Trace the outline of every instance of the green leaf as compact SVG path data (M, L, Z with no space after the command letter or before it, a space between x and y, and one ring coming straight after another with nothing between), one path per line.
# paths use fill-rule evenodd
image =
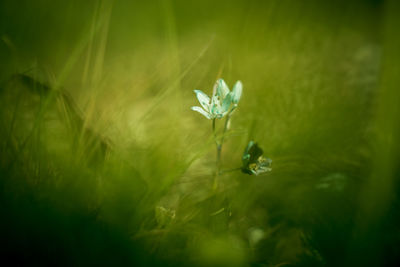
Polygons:
M252 174L257 175L271 170L270 166L272 162L273 161L263 156L263 151L255 142L251 141L250 141L247 146L243 154L242 159L243 166L242 167L242 172L252 175Z

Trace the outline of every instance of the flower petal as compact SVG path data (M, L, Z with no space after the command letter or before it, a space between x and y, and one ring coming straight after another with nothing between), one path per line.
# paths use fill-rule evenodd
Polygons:
M198 112L203 115L208 119L211 119L210 115L208 114L210 113L208 113L200 107L196 106L192 106L194 107L191 107L191 109Z
M226 96L230 91L227 85L223 79L218 79L217 82L218 86L217 87L217 95L221 98L219 99L224 99Z
M212 113L217 110L219 110L219 108L221 105L219 100L217 96L215 95L214 95L211 100L210 108L210 112Z
M242 85L241 81L237 81L234 86L232 92L232 101L234 104L238 104L239 100L240 100L242 93L242 89L243 85Z
M218 96L214 95L211 101L210 108L210 115L214 118L221 118L226 115L227 112L222 108L221 103L218 97Z
M210 99L205 93L200 90L194 90L195 93L197 97L199 102L203 108L207 111L209 111Z
M231 94L227 94L225 98L223 99L222 106L222 111L224 112L228 112L232 102L232 99Z

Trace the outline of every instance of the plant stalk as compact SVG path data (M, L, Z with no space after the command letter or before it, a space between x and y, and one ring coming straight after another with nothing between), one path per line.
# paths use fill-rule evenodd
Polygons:
M220 142L218 142L216 131L216 119L212 119L212 128L216 145L216 170L214 178L213 187L214 190L216 190L218 186L217 180L219 175L220 173L221 175L221 160L222 146L224 141L224 137L226 132L227 131L231 113L229 113L226 118L223 130L222 136Z

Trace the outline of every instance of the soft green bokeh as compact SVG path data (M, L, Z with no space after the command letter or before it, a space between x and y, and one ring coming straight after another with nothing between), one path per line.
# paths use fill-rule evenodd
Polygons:
M0 255L30 265L219 266L395 266L399 259L398 170L399 149L398 36L397 1L362 0L346 1L289 0L183 1L179 0L139 1L118 0L68 1L17 1L5 0L0 2L0 202L2 213L0 235L8 247ZM189 109L199 103L192 91L199 88L209 95L217 78L223 78L230 87L240 80L243 85L243 92L224 139L221 166L223 170L241 168L243 151L251 139L256 141L266 157L273 159L272 171L256 176L239 172L223 172L218 178L218 188L213 187L216 157L211 122ZM222 132L223 120L217 122L217 131Z

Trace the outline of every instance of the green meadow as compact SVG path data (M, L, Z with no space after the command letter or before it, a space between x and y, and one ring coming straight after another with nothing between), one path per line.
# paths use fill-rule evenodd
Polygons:
M42 0L2 0L0 5L0 257L14 266L263 266L268 267L307 266L396 266L400 259L399 167L400 145L400 68L399 5L396 0L353 0L349 1L281 0L184 1L180 0L133 1L123 0L58 1ZM235 111L220 118L208 119L190 108L200 105L193 90L201 90L211 98L215 82L223 78L231 91L239 79L244 86ZM251 155L250 164L242 157L250 141L254 141L262 154Z

